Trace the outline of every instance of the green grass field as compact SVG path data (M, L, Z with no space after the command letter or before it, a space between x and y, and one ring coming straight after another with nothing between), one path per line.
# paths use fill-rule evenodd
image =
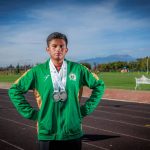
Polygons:
M142 76L143 75L144 75L149 78L150 78L150 74L147 75L146 73L142 72L139 73L137 72L122 73L118 72L109 72L103 73L103 72L99 74L99 77L103 80L104 80L106 87L107 88L112 88L127 89L134 90L135 86L135 77L139 77L138 78ZM13 82L18 78L22 75L21 74L19 75L13 75L15 74L9 75L0 74L0 82L8 82L12 83ZM150 88L150 84L147 85L145 84L141 85L140 86L137 90L148 90L149 92Z
M21 76L21 74L17 75L11 74L8 75L0 74L0 82L8 82L12 83Z
M107 88L112 88L127 89L134 90L136 84L135 81L135 77L139 78L140 77L143 75L144 75L148 78L150 79L150 74L146 74L145 72L139 72L141 73L135 72L130 72L126 73L114 72L112 73L108 72L106 73L101 73L100 72L99 77L104 80L106 87ZM150 84L141 84L137 90L150 90Z

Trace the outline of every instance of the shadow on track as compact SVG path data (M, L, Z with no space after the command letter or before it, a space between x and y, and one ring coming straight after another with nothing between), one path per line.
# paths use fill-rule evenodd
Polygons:
M83 143L84 142L93 141L97 141L104 140L112 138L119 138L120 136L104 135L100 135L96 134L98 135L92 134L85 134L82 138Z

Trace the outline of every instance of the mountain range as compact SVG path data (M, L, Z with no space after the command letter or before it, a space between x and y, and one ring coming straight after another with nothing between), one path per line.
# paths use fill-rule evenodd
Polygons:
M91 58L78 61L81 63L88 63L92 65L97 64L101 64L113 62L119 61L123 61L127 62L136 60L138 58L135 58L129 55L110 55L105 57L101 57Z

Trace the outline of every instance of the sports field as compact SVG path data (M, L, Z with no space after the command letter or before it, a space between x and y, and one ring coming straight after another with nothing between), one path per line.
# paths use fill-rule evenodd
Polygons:
M135 87L135 77L139 78L143 75L150 79L150 74L148 74L144 72L133 72L123 73L117 72L111 73L113 72L106 72L104 73L100 73L99 76L102 80L103 79L105 83L107 88L113 88L126 89L133 90ZM144 85L140 85L139 90L150 90L150 84L142 84Z
M0 82L8 82L12 83L13 82L18 78L22 75L21 74L17 75L13 74L7 74L9 75L5 74L0 74Z
M104 80L105 84L107 88L113 88L126 89L133 90L135 87L135 77L139 78L140 77L143 75L144 75L148 78L150 79L150 74L148 74L144 72L130 72L126 73L114 72L101 72L103 73L99 73L99 77ZM11 74L8 75L4 74L0 74L0 82L8 82L12 83L13 82L18 78L22 75L21 74L17 75ZM140 90L150 90L150 84L147 85L143 84L145 85L139 85L141 86L137 89Z

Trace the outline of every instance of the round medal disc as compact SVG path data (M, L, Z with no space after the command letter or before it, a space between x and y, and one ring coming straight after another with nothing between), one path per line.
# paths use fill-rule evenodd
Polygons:
M60 100L60 96L59 92L54 92L53 95L54 101L56 102Z
M67 93L65 91L61 91L63 92L60 92L60 97L61 101L65 101L67 98Z

